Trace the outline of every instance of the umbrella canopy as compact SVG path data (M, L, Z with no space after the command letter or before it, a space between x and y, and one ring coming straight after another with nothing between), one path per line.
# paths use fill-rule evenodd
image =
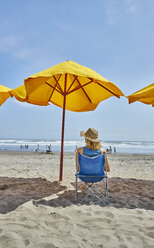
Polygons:
M78 112L94 110L101 101L113 96L119 97L124 95L123 94L120 89L114 84L110 82L100 75L94 71L89 68L80 65L72 61L66 61L29 77L24 80L24 82L27 94L27 101L31 102L35 101L39 103L39 105L46 105L50 102L58 106L63 108L64 100L65 96L67 99L65 105L65 109Z
M128 96L129 103L136 102L134 101L139 101L146 104L150 104L148 105L152 104L152 107L154 107L154 83L152 83L152 84L132 94Z
M72 111L79 112L90 111L95 109L101 101L113 96L120 98L120 96L125 96L122 92L117 86L89 68L78 64L72 61L66 61L50 68L33 75L25 79L24 83L26 91L25 101L27 102L44 106L51 102L52 103L62 108L63 108L62 130L61 147L60 169L60 173L59 180L62 181L63 165L63 153L64 133L65 113L65 109Z
M9 92L11 89L2 85L0 85L0 106L10 97L10 93Z

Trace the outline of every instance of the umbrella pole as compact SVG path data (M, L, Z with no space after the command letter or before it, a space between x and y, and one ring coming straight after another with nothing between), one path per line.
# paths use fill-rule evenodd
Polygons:
M63 108L63 112L62 123L62 127L61 142L61 149L60 164L60 168L59 181L62 181L63 177L63 157L64 141L64 132L65 120L65 116L66 100L66 88L67 78L67 74L65 74L65 78L64 93Z

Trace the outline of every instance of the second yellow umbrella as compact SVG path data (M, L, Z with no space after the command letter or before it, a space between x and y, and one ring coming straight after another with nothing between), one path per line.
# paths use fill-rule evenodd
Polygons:
M136 101L139 101L146 104L151 105L152 105L153 108L154 106L154 83L152 83L152 84L132 94L128 96L129 103L132 103Z
M34 99L30 100L28 99L27 96L26 92L25 85L22 85L14 89L9 91L9 92L12 98L14 96L17 100L21 102L25 102L37 105L41 105L42 107L43 103L40 103L39 100L32 100ZM44 105L46 105L44 106L48 105L50 104L46 102Z
M0 86L0 106L10 97L10 93L9 92L11 89L5 86L1 85Z

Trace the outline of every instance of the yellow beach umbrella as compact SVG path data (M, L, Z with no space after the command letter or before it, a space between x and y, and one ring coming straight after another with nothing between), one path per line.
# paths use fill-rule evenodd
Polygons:
M9 92L11 89L5 86L1 85L0 86L0 106L10 97L10 93Z
M36 101L33 101L35 100L29 101L26 97L26 92L25 85L22 85L14 89L11 89L5 86L1 85L0 86L0 106L10 97L15 97L18 101L22 102L26 102L37 105L41 105L41 106L43 105ZM48 105L49 105L49 103L45 104Z
M48 102L51 102L56 105L63 108L64 100L66 96L67 100L64 107L68 110L78 112L94 110L101 101L113 96L121 97L123 94L119 88L94 71L89 68L80 65L72 61L66 61L36 74L25 79L24 82L26 88L27 96L27 100L30 102L35 100L41 105L47 105Z
M50 68L33 75L25 79L24 83L26 91L25 101L43 106L48 104L50 102L62 108L63 108L62 129L61 148L60 169L60 173L59 180L62 181L63 167L63 152L64 134L65 112L66 109L72 111L79 112L90 111L95 109L101 101L107 99L112 96L115 96L119 98L124 95L121 91L116 85L111 82L107 80L99 74L89 68L78 64L72 61L66 61Z
M154 106L154 83L152 83L152 84L132 94L128 96L129 103L132 103L136 101L139 101L146 104L152 105L153 108Z
M30 104L40 105L42 106L39 101L35 100L31 99L33 100L28 100L26 90L25 85L22 85L12 90L10 90L10 93L11 97L15 97L18 101L32 103ZM49 103L46 103L46 105L49 105Z

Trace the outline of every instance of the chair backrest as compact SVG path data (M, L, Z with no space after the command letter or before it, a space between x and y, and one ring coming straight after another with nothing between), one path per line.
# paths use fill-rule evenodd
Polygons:
M89 157L82 155L79 153L78 152L78 156L79 170L79 177L82 181L84 175L84 181L90 182L95 181L99 181L103 179L105 175L104 171L105 159L105 155L104 153L98 156L94 157ZM89 179L88 180L85 179L86 175L88 179L88 177L89 175ZM90 179L90 178L95 177L95 179Z

